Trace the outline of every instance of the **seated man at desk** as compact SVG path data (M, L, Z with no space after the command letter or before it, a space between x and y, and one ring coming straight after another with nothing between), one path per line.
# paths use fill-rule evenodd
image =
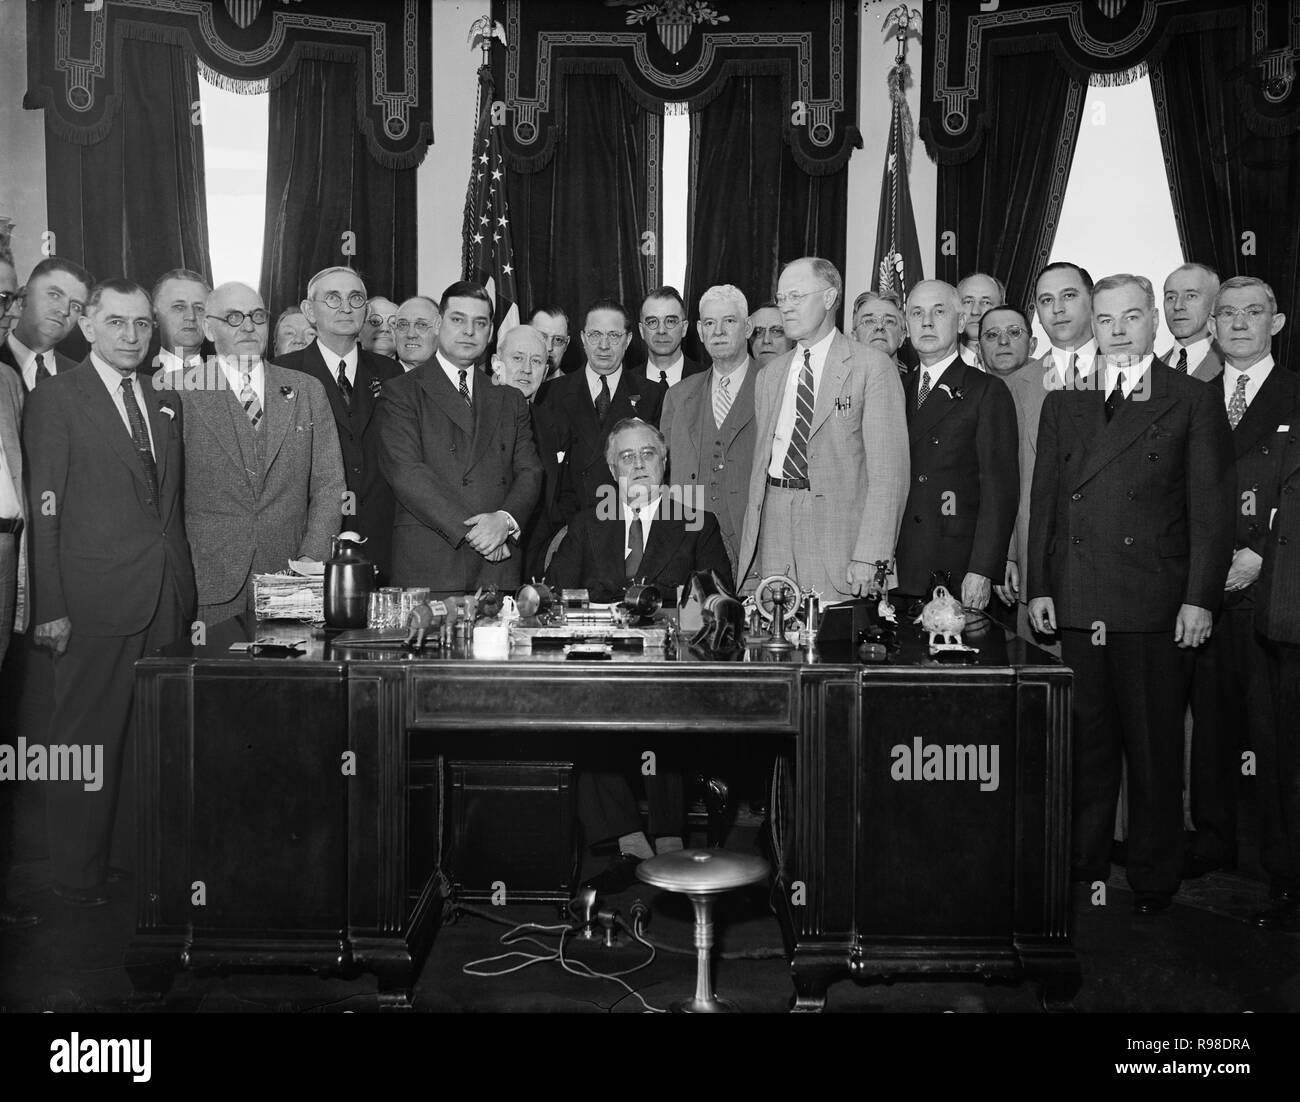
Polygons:
M687 584L693 572L713 570L728 589L733 585L730 564L715 515L668 493L663 483L667 450L663 434L647 423L633 418L618 422L607 437L606 460L617 474L618 486L603 488L598 505L575 516L547 574L552 585L564 588L587 588L594 602L618 601L632 581L643 581L659 588L667 605L676 603L677 586ZM656 750L654 772L644 777L654 849L645 833L628 777L615 758L578 772L576 788L579 817L588 846L617 842L618 855L606 869L584 882L602 895L616 895L634 883L637 862L682 847L681 831L685 815L681 771L669 767L660 749L638 745L628 753L628 770L641 770L644 750Z

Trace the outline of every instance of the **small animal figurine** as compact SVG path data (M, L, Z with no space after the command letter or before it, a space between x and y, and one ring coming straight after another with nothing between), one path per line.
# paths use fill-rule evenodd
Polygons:
M422 602L414 606L408 617L406 647L410 650L422 650L425 645L426 636L432 633L440 638L446 618L446 606L441 602L426 603Z
M699 602L703 623L689 641L691 646L700 646L712 651L726 651L744 647L745 616L744 605L724 588L715 571L693 573L690 580L691 599Z
M938 649L969 650L961 643L961 633L965 625L965 614L959 601L952 597L943 585L935 586L933 598L925 604L914 623L920 623L928 633L932 653Z
M477 605L474 619L483 620L491 620L497 618L502 612L502 599L495 586L491 586L485 591L481 589L475 595Z

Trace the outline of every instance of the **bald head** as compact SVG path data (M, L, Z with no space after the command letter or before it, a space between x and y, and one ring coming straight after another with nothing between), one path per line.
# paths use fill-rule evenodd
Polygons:
M512 328L501 338L492 360L494 378L504 385L513 386L524 394L525 398L531 400L545 377L547 366L547 339L539 330L529 325L520 325Z
M923 280L914 286L908 296L905 312L910 340L924 366L936 364L955 353L965 321L958 292L952 285L940 280Z
M269 330L269 318L260 295L245 283L229 282L214 288L207 297L203 327L205 334L221 356L259 358L265 349Z

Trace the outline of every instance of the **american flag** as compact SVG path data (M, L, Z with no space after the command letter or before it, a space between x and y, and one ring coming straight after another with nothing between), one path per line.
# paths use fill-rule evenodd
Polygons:
M479 70L480 95L476 125L476 134L464 215L462 267L462 278L481 284L486 288L494 303L494 332L497 339L520 321L511 231L500 140L492 121L493 85L489 65L482 65Z
M880 291L893 290L903 302L911 288L923 278L919 243L908 183L910 152L913 138L910 114L905 97L905 90L910 74L910 67L901 61L893 67L888 76L891 98L892 115L880 201L873 290Z

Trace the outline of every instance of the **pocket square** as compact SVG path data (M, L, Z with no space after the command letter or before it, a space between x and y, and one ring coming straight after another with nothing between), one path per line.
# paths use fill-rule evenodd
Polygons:
M174 420L175 416L175 412L173 408L167 405L160 405L160 412L167 416L169 419Z
M1287 425L1279 425L1277 431L1280 432L1290 432L1290 424Z

